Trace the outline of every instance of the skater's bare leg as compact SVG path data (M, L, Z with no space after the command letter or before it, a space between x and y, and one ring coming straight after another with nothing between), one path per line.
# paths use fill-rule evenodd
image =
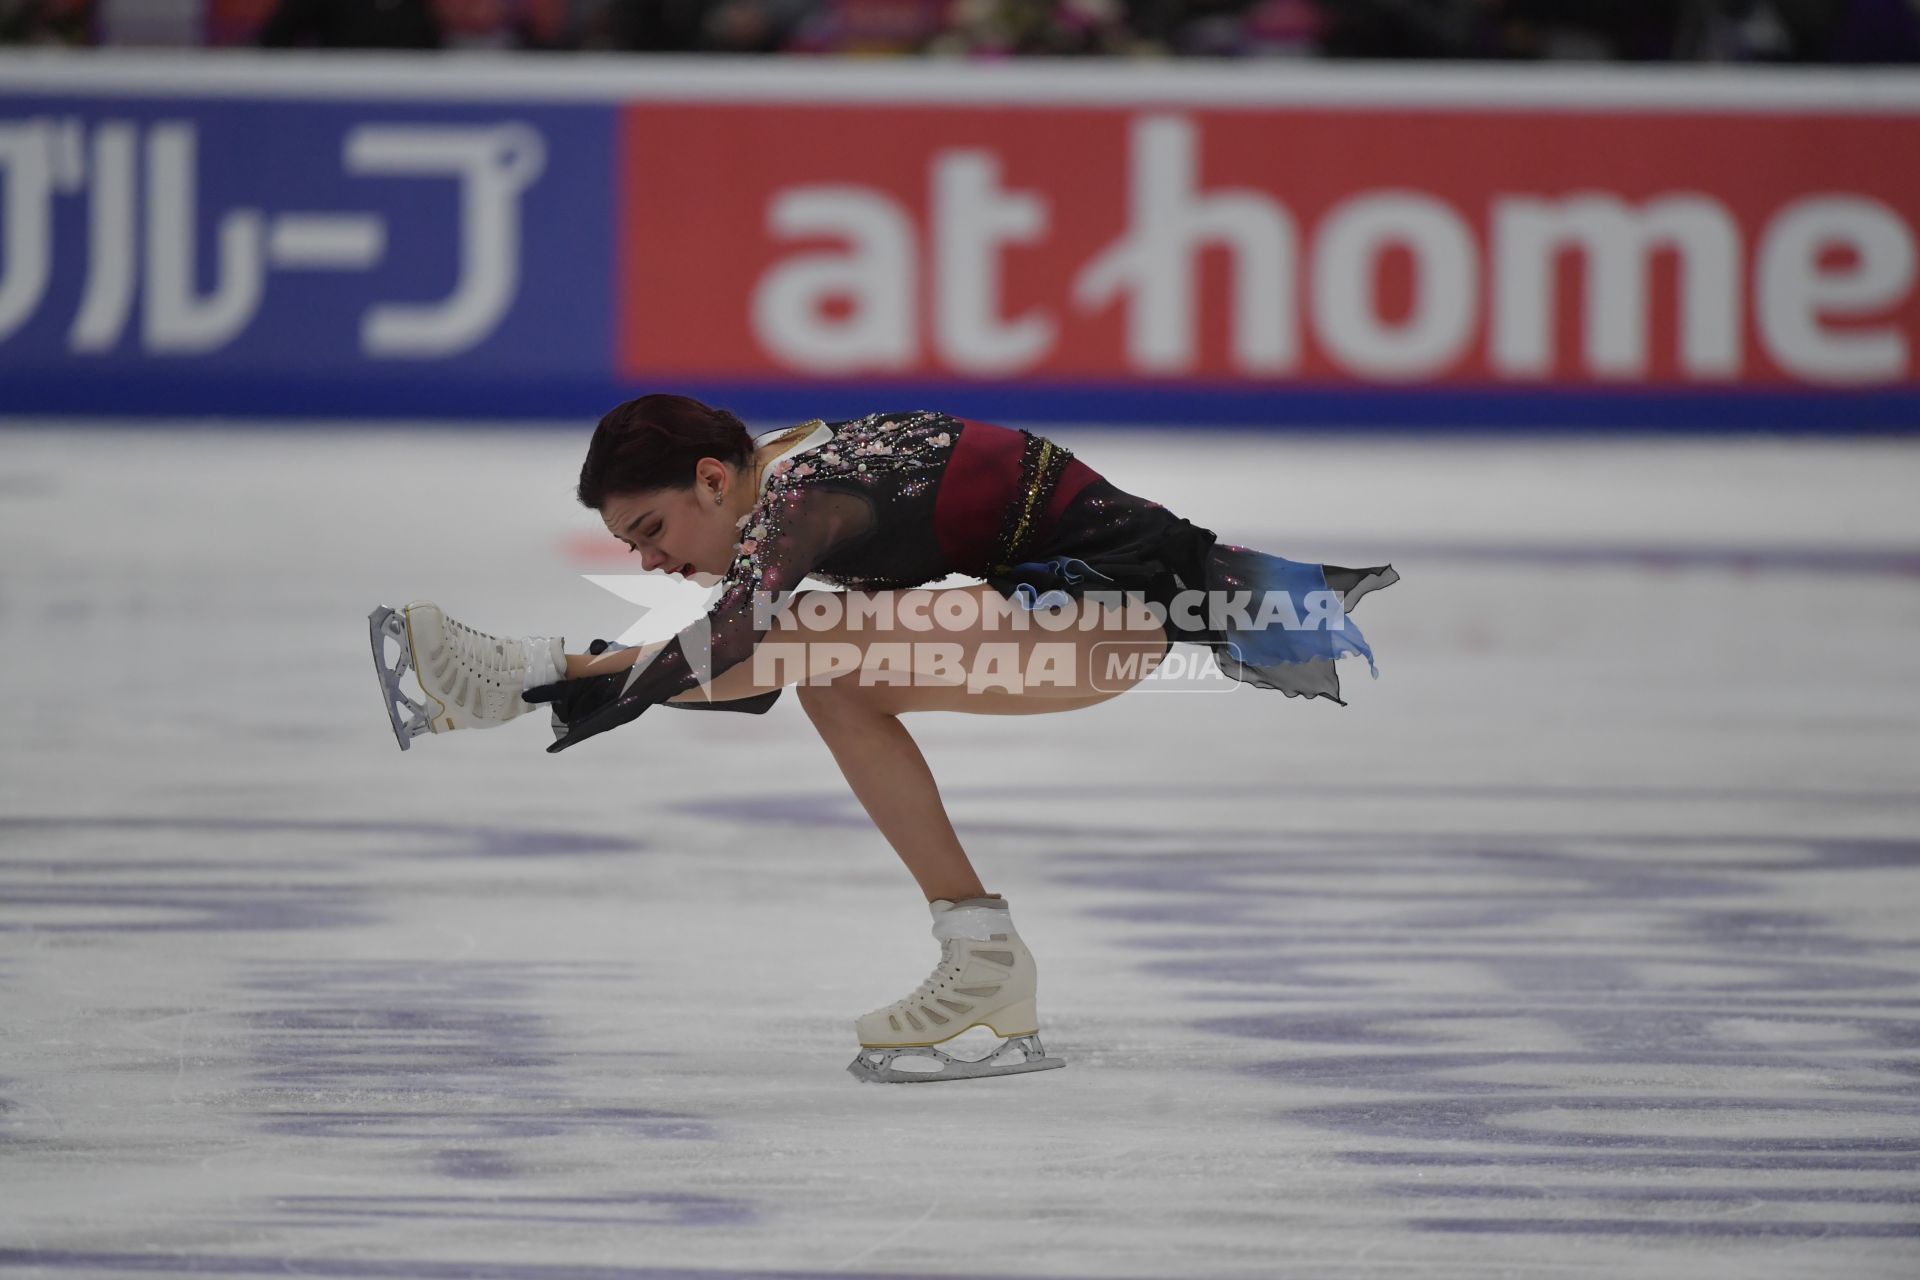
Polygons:
M898 718L874 699L854 696L829 684L798 686L798 698L867 814L912 874L929 901L941 899L956 901L985 895L985 889L954 831L934 778L918 746Z
M883 707L877 698L852 696L854 686L800 685L798 697L869 816L900 857L931 901L943 898L956 901L986 894L958 839L923 755L892 709ZM624 670L663 646L656 644L599 655L568 655L566 677L577 678ZM706 689L689 690L674 701L715 697L724 700L731 691L743 697L760 690L742 678L749 674L742 663L741 676L728 680L728 672Z
M1095 688L1089 676L1031 693L1000 689L972 691L961 685L863 683L856 668L829 682L797 685L798 698L869 816L930 899L955 901L984 895L984 887L955 832L930 769L899 717L910 712L942 710L984 714L1033 714L1080 709L1117 697L1124 687ZM1120 633L1094 628L1075 642L1085 648L1083 670L1091 673L1093 646L1111 642ZM969 656L985 637L1007 642L1009 633L941 632L937 638L957 640ZM715 696L721 696L731 676L748 674L744 663L714 681ZM832 634L831 640L861 642L860 631ZM1065 633L1041 633L1028 639L1057 640ZM1164 653L1165 636L1156 636L1150 647Z
M988 714L1017 714L1076 709L1116 695L1104 692L1085 699L1024 699L1000 692L967 696L963 690L864 687L850 681L797 686L798 698L864 809L930 900L958 901L987 893L951 823L930 768L899 716L905 711L938 709L967 710Z
M956 901L984 895L983 885L955 832L926 759L898 717L907 713L936 710L999 715L1032 714L1080 709L1115 698L1129 684L1094 680L1096 650L1122 640L1161 654L1167 649L1164 635L1156 631L1147 638L1120 630L1117 618L1109 625L1057 632L992 630L981 627L913 633L912 641L949 641L960 646L962 670L970 670L983 643L1023 645L1017 669L1026 670L1024 645L1065 643L1074 646L1073 678L1013 692L1003 688L971 690L961 684L874 684L861 681L858 667L826 683L799 683L797 696L864 809L930 899ZM813 671L804 661L741 662L705 686L679 694L673 701L729 700L761 694ZM770 637L763 646L798 643L845 649L901 640L901 635L860 628L835 627ZM601 674L626 668L663 646L656 645L593 657L578 654L568 658L568 676ZM948 589L975 592L987 600L991 587ZM941 616L929 608L921 617Z

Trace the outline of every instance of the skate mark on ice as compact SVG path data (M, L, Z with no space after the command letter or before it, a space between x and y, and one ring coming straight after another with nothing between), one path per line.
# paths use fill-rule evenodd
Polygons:
M705 1118L676 1111L626 1105L581 1096L576 1076L589 1057L565 1045L547 1012L553 991L563 989L576 999L596 986L609 987L608 1003L616 1002L631 972L621 964L486 962L437 960L421 962L274 962L238 984L248 1007L231 1018L242 1027L252 1064L251 1085L236 1098L263 1131L279 1135L400 1144L409 1153L420 1143L447 1143L435 1157L438 1169L466 1177L502 1177L541 1152L541 1140L555 1140L559 1151L571 1135L616 1133L642 1139L713 1141L717 1132ZM314 1098L352 1100L371 1095L381 1106L312 1106ZM637 1051L611 1055L615 1065L666 1055ZM504 1153L469 1146L476 1141L521 1144Z
M413 821L375 821L344 819L282 819L122 815L109 817L74 815L0 816L0 836L108 836L114 833L300 837L324 837L311 847L316 856L305 865L330 864L346 838L374 842L383 857L573 857L636 852L648 847L642 839L626 835L601 835L491 823L471 824ZM226 860L204 863L196 860L182 865L231 866ZM288 865L276 847L271 858L276 866ZM118 851L119 846L103 839L98 842Z
M272 1201L280 1224L331 1226L347 1221L399 1218L424 1222L443 1221L528 1222L609 1226L739 1227L756 1225L763 1217L755 1204L742 1198L685 1193L640 1191L591 1195L454 1195L278 1196Z
M1766 788L1412 784L1243 784L1198 782L1169 788L1137 783L1034 784L1011 781L990 786L942 785L942 794L957 811L976 801L988 807L986 812L955 814L970 834L1063 838L1078 842L1112 836L1143 840L1257 841L1276 832L1270 827L1210 823L1200 830L1169 818L1169 803L1218 799L1255 803L1285 798L1332 802L1343 800L1570 802L1731 806L1746 805L1832 806L1869 811L1920 810L1920 793L1894 790L1802 787ZM746 824L823 830L868 829L872 823L852 796L815 791L726 798L726 818ZM1018 821L997 818L1014 798L1053 801L1153 802L1109 821L1089 821L1085 812L1064 813L1056 808L1022 804ZM711 822L717 811L712 798L666 803L667 811ZM1330 839L1355 839L1346 828L1315 833ZM1554 833L1548 839L1578 838Z
M1049 855L1056 878L1095 902L1091 914L1140 926L1116 934L1143 975L1184 988L1186 1000L1247 1007L1190 1022L1197 1031L1298 1050L1264 1062L1230 1054L1237 1071L1295 1099L1345 1092L1358 1101L1287 1105L1274 1119L1335 1134L1349 1163L1419 1174L1427 1212L1410 1205L1403 1224L1420 1231L1750 1238L1909 1238L1920 1169L1920 958L1909 938L1852 929L1852 918L1813 908L1838 877L1862 876L1875 885L1920 868L1920 841L1893 838L1540 833L1423 836L1386 832L1272 832L1253 848L1211 829L1191 836L1146 831L1132 848ZM1486 1218L1453 1210L1513 1190L1500 1171L1518 1167L1542 1184L1509 1197L1524 1213ZM1734 1170L1753 1180L1730 1220L1727 1188L1708 1179ZM1560 1181L1573 1171L1620 1176L1617 1188ZM1639 1190L1664 1191L1669 1217L1651 1220ZM1785 1181L1812 1169L1828 1177L1816 1195ZM1413 1198L1397 1180L1377 1188L1400 1203ZM1845 1219L1809 1216L1821 1207L1848 1206Z
M1649 1220L1642 1216L1615 1218L1460 1218L1410 1219L1407 1225L1417 1230L1463 1234L1511 1235L1516 1234L1573 1235L1622 1235L1640 1238L1761 1239L1787 1240L1920 1238L1920 1223L1831 1220L1761 1220L1747 1221L1716 1219L1709 1223Z
M1710 1203L1743 1210L1765 1202L1920 1205L1920 1191L1907 1188L1851 1189L1809 1186L1760 1187L1734 1184L1676 1188L1641 1185L1575 1184L1552 1189L1514 1184L1463 1186L1457 1185L1435 1186L1420 1182L1379 1183L1377 1190L1397 1196L1446 1199L1539 1200L1570 1194L1594 1201Z
M303 1276L338 1277L342 1280L509 1280L823 1280L837 1273L822 1270L630 1266L558 1263L523 1263L500 1258L460 1262L405 1259L322 1257L301 1256L297 1261L272 1255L174 1254L17 1248L0 1248L0 1268L35 1268L59 1272L124 1271L131 1273L282 1277L292 1270ZM952 1280L953 1270L932 1271L860 1271L858 1280ZM967 1280L1040 1280L1040 1273L966 1271ZM1046 1280L1096 1280L1097 1273L1047 1273Z
M0 930L63 933L244 932L333 929L368 925L384 918L375 889L348 878L368 863L379 865L407 859L571 858L632 852L646 847L639 840L491 824L148 817L0 817L0 841L29 851L0 857ZM143 858L140 851L150 840L175 841L195 837L210 856Z
M419 1143L457 1138L515 1142L585 1133L617 1133L636 1138L711 1141L718 1137L712 1125L702 1119L673 1112L631 1107L583 1107L556 1099L547 1107L474 1111L411 1108L388 1114L348 1109L314 1112L279 1112L259 1126L264 1132L287 1136L393 1142L413 1151ZM435 1169L444 1169L436 1158Z

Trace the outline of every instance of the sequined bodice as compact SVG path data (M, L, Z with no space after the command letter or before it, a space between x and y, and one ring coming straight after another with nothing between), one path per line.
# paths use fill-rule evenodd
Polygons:
M734 559L706 616L674 639L631 678L622 700L658 703L707 681L751 656L767 624L769 605L785 600L808 576L855 590L894 590L930 583L954 573L987 576L989 564L949 563L935 511L954 448L964 431L984 428L931 411L872 415L843 423L808 422L774 437L774 456L759 478L760 495L741 523ZM1071 554L1109 564L1146 560L1164 542L1176 518L1152 501L1126 494L1095 475L1039 539L1021 545L1026 555ZM1020 516L1020 486L1010 483L1007 504L977 517L999 522L1009 511ZM985 548L992 538L966 544Z
M949 574L934 528L934 493L962 424L936 412L877 414L842 424L812 423L784 434L776 443L785 450L764 469L759 499L742 519L734 559L705 618L681 633L632 676L622 697L651 705L697 686L750 657L763 631L770 604L783 600L809 576L861 590L894 589L934 581Z
M812 423L794 430L795 435L826 427L832 438L779 460L767 469L761 498L746 519L729 578L759 581L765 574L756 562L783 537L801 534L792 526L818 519L837 502L851 522L809 568L807 576L853 590L890 590L926 584L956 571L946 563L934 534L934 504L938 482L962 428L953 418L935 412L878 414L839 424ZM798 540L818 544L817 537ZM857 518L862 507L868 519Z

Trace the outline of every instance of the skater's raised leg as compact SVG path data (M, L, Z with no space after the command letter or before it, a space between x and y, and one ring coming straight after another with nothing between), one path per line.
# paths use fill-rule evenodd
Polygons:
M510 637L485 633L448 617L436 603L416 602L398 609L376 608L369 617L373 653L396 736L403 751L420 733L498 727L530 710L520 696L525 690L559 679L567 662L559 637ZM399 681L412 670L423 696L420 701L410 697Z

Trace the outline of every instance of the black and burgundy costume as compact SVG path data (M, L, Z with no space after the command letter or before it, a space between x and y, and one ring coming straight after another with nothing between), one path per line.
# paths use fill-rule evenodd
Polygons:
M1330 591L1338 607L1329 627L1236 627L1206 617L1168 620L1170 639L1206 645L1233 679L1293 696L1340 698L1334 659L1349 653L1372 657L1363 636L1343 615L1362 595L1398 580L1390 565L1358 570L1301 563L1234 546L1149 500L1118 489L1060 445L1030 433L930 412L909 412L798 426L756 442L777 449L760 476L760 498L741 523L735 558L702 627L711 649L706 670L695 667L681 635L634 672L613 676L564 684L534 691L533 701L555 701L572 730L556 749L631 718L748 658L765 631L756 627L755 599L779 599L809 577L857 591L903 590L958 574L980 578L1031 609L1091 590L1135 592L1164 606L1181 592L1305 595ZM676 706L762 711L778 693L727 703L681 703Z

